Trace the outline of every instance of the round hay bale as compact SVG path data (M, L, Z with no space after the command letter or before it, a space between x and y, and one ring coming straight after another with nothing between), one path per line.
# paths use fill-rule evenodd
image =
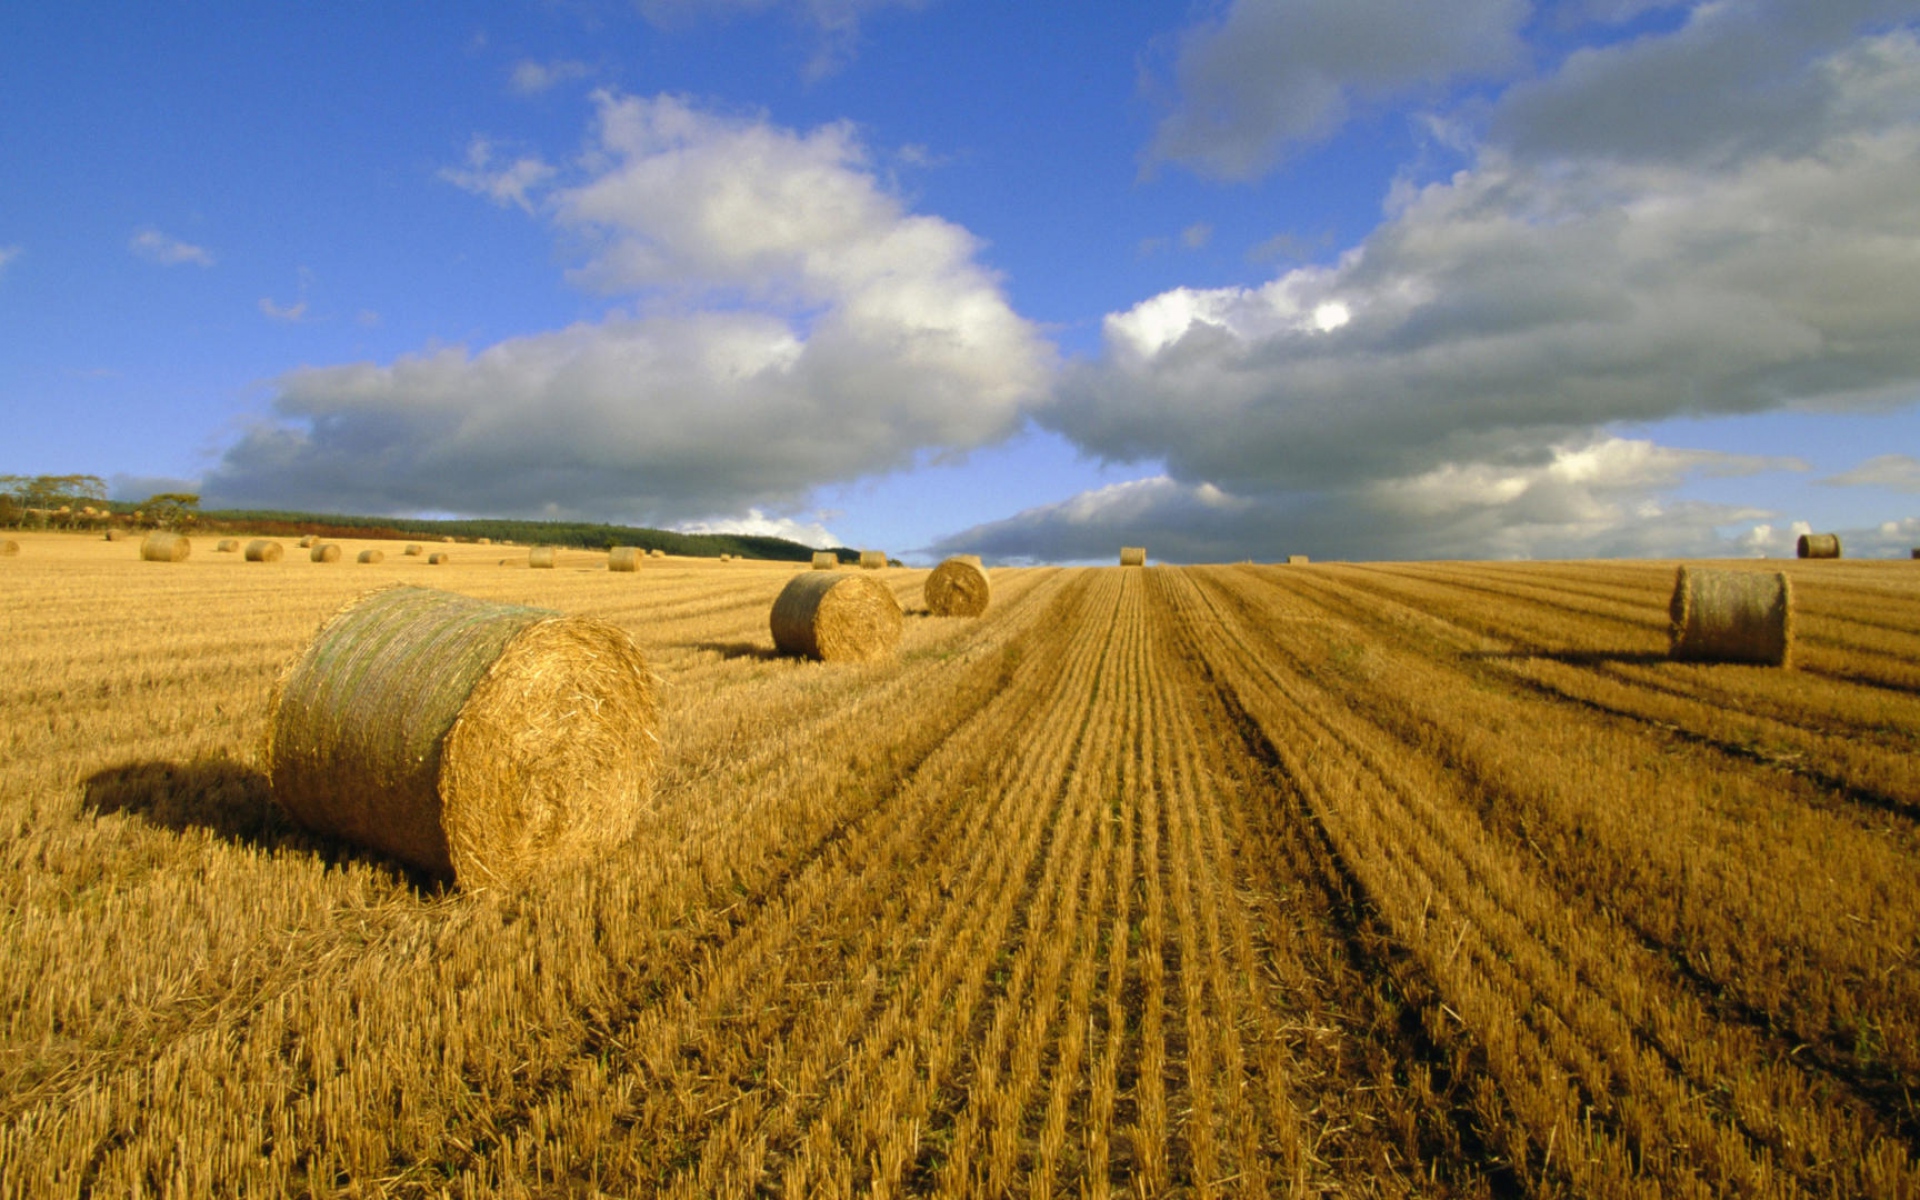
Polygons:
M271 697L265 759L275 801L303 825L359 843L454 881L463 889L504 888L579 860L628 835L650 792L660 756L653 677L629 634L607 622L414 587L392 587L361 597L328 619L281 676Z
M142 540L141 559L148 561L176 563L186 561L191 554L191 543L184 535L164 531L155 531Z
M1796 545L1797 557L1804 559L1837 559L1842 557L1841 541L1837 533L1801 534Z
M124 540L128 537L127 531L118 529L110 529L104 532L104 541L113 542Z
M1286 562L1287 565L1308 565L1310 562L1309 556L1305 555L1287 555Z
M284 553L282 545L277 541L265 539L255 539L248 542L244 551L245 561L266 563L282 561Z
M614 572L637 572L646 553L638 548L629 546L616 546L609 551L608 570Z
M452 544L455 542L455 538L451 536L444 536L440 541L444 544Z
M492 543L491 539L487 537L483 537L476 539L476 544L481 545L491 545Z
M0 557L8 557L17 556L20 552L20 544L14 539L2 539L0 543Z
M653 548L648 551L648 557L665 557L666 553L663 549L657 548Z
M1122 547L1120 554L1120 566L1144 566L1146 562L1146 551L1144 547Z
M810 572L793 577L777 597L770 614L771 631L777 648L783 653L801 655L824 661L867 661L892 655L901 635L904 617L891 591L878 581L852 572L838 571L825 573Z
M1680 566L1677 571L1671 604L1670 657L1679 661L1751 663L1785 667L1790 664L1792 641L1792 591L1786 574Z
M811 566L813 570L834 570L839 568L839 559L834 553L826 551L817 551L812 555Z
M552 569L556 566L557 558L557 550L553 547L534 547L529 552L527 563L530 568Z
M423 552L423 547L418 544L408 544L403 551L403 556L420 556Z
M384 560L384 552L377 549L367 549L359 552L356 562L363 564L377 564Z
M436 552L428 556L427 560L429 565L442 565L450 562L450 556L444 552Z
M859 567L864 570L882 569L887 566L887 556L883 551L862 550L859 557Z
M337 544L327 543L313 543L310 552L310 561L317 563L332 563L340 561L342 554L342 550Z
M929 611L935 616L976 617L986 612L990 598L989 575L976 556L957 556L948 558L936 567L926 580L923 591L924 601Z
M239 550L240 546L237 539L221 539L216 546L216 552L222 553L235 552Z
M298 541L298 547L304 549L311 548L318 542L318 538L313 535L304 535Z

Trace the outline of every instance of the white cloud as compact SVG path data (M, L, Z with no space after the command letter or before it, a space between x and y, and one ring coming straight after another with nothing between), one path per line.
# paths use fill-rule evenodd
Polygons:
M1214 230L1210 223L1200 222L1184 228L1180 236L1181 244L1188 249L1202 249L1211 241Z
M819 521L806 522L786 517L770 517L757 508L750 508L743 517L717 518L682 523L675 527L680 532L700 534L722 533L779 537L817 548L829 548L845 545L844 541Z
M270 319L287 323L298 323L304 320L308 305L304 298L288 305L279 305L269 297L260 297L257 303L259 310Z
M515 92L524 95L536 95L568 81L589 77L594 72L588 64L575 60L551 60L546 62L523 60L515 64L510 75L510 85Z
M503 207L511 205L531 213L533 205L530 193L547 183L556 173L554 168L536 156L522 156L504 163L497 160L495 144L486 137L476 135L470 140L464 168L443 168L438 173L440 178L470 192L485 196Z
M1904 492L1920 493L1920 460L1910 455L1897 453L1876 456L1849 470L1817 481L1822 484L1841 486L1876 486Z
M155 264L166 266L193 264L204 268L214 265L215 259L205 248L170 237L150 227L136 232L129 241L129 250L137 256Z
M814 487L906 467L923 448L961 450L992 442L1011 432L1050 379L1051 349L1008 305L970 233L936 217L914 214L879 184L851 127L831 124L807 133L701 111L676 98L622 98L603 93L587 178L548 196L549 209L587 258L572 277L589 287L644 297L635 310L482 347L432 350L395 361L303 369L278 380L274 420L236 444L207 486L223 497L281 503L350 502L361 509L576 514L654 521L703 520L718 512L793 511Z
M1249 179L1266 172L1289 147L1324 140L1346 123L1354 108L1462 77L1497 73L1518 64L1524 54L1518 35L1532 8L1525 0L1233 0L1225 15L1185 33L1175 69L1176 102L1160 124L1148 152L1149 161L1175 162L1220 179Z

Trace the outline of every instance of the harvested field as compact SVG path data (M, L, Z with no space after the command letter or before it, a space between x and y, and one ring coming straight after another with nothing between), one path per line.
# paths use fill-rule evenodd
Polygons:
M794 572L671 558L616 576L596 557L549 571L499 571L485 548L458 545L435 571L404 555L362 571L256 570L212 554L157 571L97 538L28 533L0 580L0 1195L985 1195L1900 1196L1920 1179L1920 575L1908 561L1791 560L1793 668L1669 661L1670 562L995 569L992 608L978 621L907 618L897 656L853 665L775 656L766 613ZM509 898L466 897L373 853L302 831L271 807L259 755L271 683L326 615L374 585L430 578L436 587L610 621L630 633L659 677L664 759L632 839ZM913 605L927 571L864 575Z

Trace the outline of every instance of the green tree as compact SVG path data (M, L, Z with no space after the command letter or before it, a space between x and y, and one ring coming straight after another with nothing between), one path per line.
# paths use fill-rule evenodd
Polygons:
M194 523L198 518L199 495L190 493L161 493L150 497L140 506L147 520L161 528L175 529Z

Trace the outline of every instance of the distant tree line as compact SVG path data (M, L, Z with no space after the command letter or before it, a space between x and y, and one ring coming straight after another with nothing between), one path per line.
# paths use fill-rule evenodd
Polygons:
M138 504L107 499L107 485L101 477L87 474L33 475L0 475L0 526L15 528L95 529L116 525L131 527L179 529L193 526L198 520L199 495L189 493L159 493Z

